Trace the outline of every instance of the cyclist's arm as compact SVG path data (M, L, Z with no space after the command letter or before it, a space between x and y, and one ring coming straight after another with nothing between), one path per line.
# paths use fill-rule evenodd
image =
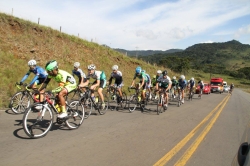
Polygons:
M145 80L143 76L142 78L142 82L140 86L139 87L140 90L143 86L145 82Z
M28 71L21 80L20 82L24 82L28 77L30 75L30 71Z
M39 77L37 74L29 84L30 85L34 84L35 82Z

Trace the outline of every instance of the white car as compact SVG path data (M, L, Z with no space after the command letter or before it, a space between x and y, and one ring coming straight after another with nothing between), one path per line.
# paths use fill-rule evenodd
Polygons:
M230 88L230 87L225 85L224 88L223 92L224 91L225 92L229 92Z

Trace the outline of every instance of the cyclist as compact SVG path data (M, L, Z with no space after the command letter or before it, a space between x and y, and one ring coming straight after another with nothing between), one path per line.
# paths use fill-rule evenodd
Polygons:
M187 85L187 81L185 80L185 76L183 75L181 75L179 80L178 81L178 92L181 91L182 99L183 100L181 101L184 105L184 89L185 89Z
M142 70L140 66L138 66L135 71L135 73L132 83L130 87L133 87L134 86L136 77L138 77L140 79L140 83L138 89L142 89L141 88L143 89L141 93L141 98L143 99L143 103L145 99L146 85L147 81L148 83L148 79L144 72L142 72Z
M198 97L202 97L201 96L203 92L204 84L202 80L201 79L198 83L200 88L200 95L199 93Z
M61 112L59 112L58 118L63 118L67 117L66 108L66 104L64 96L76 88L76 82L73 76L67 72L58 68L58 64L56 60L52 60L48 62L47 63L45 67L45 68L48 73L48 77L47 78L44 82L40 88L41 89L47 88L46 87L52 78L58 83L59 83L59 86L51 91L53 92L51 93L58 93L59 103Z
M105 107L104 99L103 94L102 92L106 85L106 76L104 71L98 71L96 70L96 66L94 64L90 64L89 66L88 64L88 73L86 82L85 82L81 85L86 86L90 83L89 82L90 78L96 79L95 80L91 86L90 89L92 90L91 97L94 98L94 90L99 86L98 90L97 91L101 99L102 103L102 109L106 108Z
M156 80L162 75L162 71L161 70L157 70L156 79ZM159 95L158 92L159 91L155 92L156 93L155 97L155 101L157 99Z
M152 97L151 92L151 79L149 74L147 74L145 70L142 70L142 72L144 72L148 79L148 81L146 83L146 90L148 90L149 94L149 99L151 100Z
M78 84L80 86L82 86L83 83L86 82L86 76L84 72L78 67L80 67L80 63L79 62L75 62L74 65L74 69L72 71L72 75L75 76L75 74L78 78L79 79Z
M20 85L22 85L25 80L29 77L30 73L34 73L35 75L35 76L32 81L31 81L27 87L28 89L35 88L37 84L38 85L42 84L46 79L48 75L46 71L41 67L40 66L36 66L37 62L33 59L28 62L29 70L24 76L21 80L19 84ZM44 101L43 100L43 95L41 95L40 98L40 102ZM44 93L44 90L41 90L40 93Z
M156 86L156 90L160 89L159 88L163 91L164 91L164 96L165 100L164 107L167 108L168 104L168 94L170 89L172 85L172 83L170 77L166 75L168 74L166 70L165 69L162 73L162 74L157 80Z
M231 95L234 87L234 84L232 83L231 82L230 89L230 91Z
M171 91L173 91L173 96L175 99L176 95L176 90L178 86L178 81L176 80L176 76L173 76L173 79L171 80L172 84Z
M190 95L192 91L193 93L193 87L195 87L195 82L193 76L189 81L189 93Z
M123 85L123 83L122 72L120 71L118 71L118 65L116 65L112 66L113 73L112 71L109 81L109 83L107 84L111 85L112 81L113 78L115 78L115 82L113 86L112 84L113 87L115 85L118 89L119 95L118 100L117 98L118 103L120 103L122 98L122 89L121 89Z

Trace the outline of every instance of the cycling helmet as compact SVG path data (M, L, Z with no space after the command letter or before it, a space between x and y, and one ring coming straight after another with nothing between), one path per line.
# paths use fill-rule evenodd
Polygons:
M194 78L192 76L191 80L194 81Z
M118 66L116 65L115 64L112 68L112 70L118 70Z
M80 63L79 62L75 62L74 65L74 67L79 68L80 67Z
M158 69L157 74L161 74L162 72L163 71L159 70Z
M97 67L93 64L92 64L88 66L88 70L95 70L96 68Z
M184 77L186 76L182 75L179 77L183 80L186 78Z
M28 62L28 66L32 66L36 65L36 61L35 60L31 60Z
M51 71L57 68L58 68L56 60L52 60L48 62L47 63L45 67L46 70Z
M141 68L142 67L138 66L135 71L137 75L138 74L141 73Z
M176 76L173 76L173 79L176 79Z
M168 74L166 70L165 70L162 72L163 76L164 76Z
M140 71L146 73L146 71L144 70Z

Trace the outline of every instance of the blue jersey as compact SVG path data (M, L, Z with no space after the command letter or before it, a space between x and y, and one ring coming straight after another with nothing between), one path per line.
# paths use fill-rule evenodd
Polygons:
M179 79L178 82L180 88L183 89L187 86L187 81L185 80Z
M46 78L48 74L47 73L42 67L38 66L36 66L33 70L29 70L26 74L22 79L21 82L25 81L28 77L30 74L30 73L34 73L35 75L35 76L31 82L30 81L30 85L34 84L37 79L44 79Z
M72 75L74 76L75 75L79 78L84 78L85 80L86 76L85 73L80 69L79 68L76 70L72 70Z

